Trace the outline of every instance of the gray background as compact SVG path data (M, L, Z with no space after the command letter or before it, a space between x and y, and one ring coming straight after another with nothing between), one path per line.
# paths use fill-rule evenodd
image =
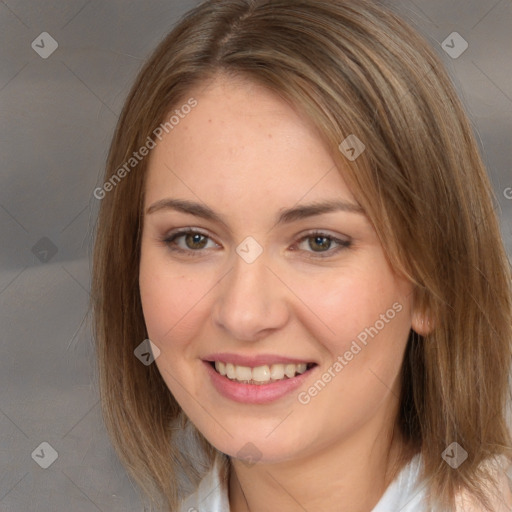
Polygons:
M2 241L0 256L0 512L28 511L143 511L141 496L119 462L102 427L90 324L87 313L92 235L99 202L91 193L100 184L108 146L127 91L145 58L185 11L196 4L196 0L106 1L91 0L47 1L0 0L0 150L2 157L0 196L0 230ZM503 234L508 252L512 254L512 177L511 167L512 79L510 58L512 25L512 1L486 1L404 0L390 3L426 35L443 58L472 119L496 193ZM467 50L455 60L440 45L455 30L470 44ZM47 32L59 43L56 51L44 60L30 45L43 32ZM49 468L43 469L35 462L42 442L50 443L59 456Z

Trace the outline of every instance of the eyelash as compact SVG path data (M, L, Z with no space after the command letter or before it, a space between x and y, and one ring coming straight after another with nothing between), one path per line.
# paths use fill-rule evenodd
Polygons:
M188 257L200 257L204 249L193 250L180 248L174 243L177 239L190 234L197 234L211 240L210 236L195 229L189 228L171 234L161 240L171 251L182 254ZM312 253L313 255L307 258L317 259L328 258L338 253L343 250L351 247L352 242L347 240L342 240L320 231L314 231L304 236L295 243L298 244L311 238L321 237L336 243L340 246L335 249L317 253Z

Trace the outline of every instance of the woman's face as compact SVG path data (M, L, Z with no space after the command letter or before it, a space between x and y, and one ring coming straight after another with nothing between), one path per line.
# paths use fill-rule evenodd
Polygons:
M375 232L352 195L319 135L290 106L264 88L245 82L218 78L213 84L190 92L198 103L151 151L146 188L140 271L140 290L148 336L161 351L155 362L167 386L192 422L217 449L234 457L270 462L305 457L362 435L375 440L394 419L398 404L400 370L412 318L410 285L392 273ZM329 211L315 211L310 205L329 202L343 205ZM217 365L229 374L225 377L213 369L211 361L231 364ZM273 382L264 384L238 383L233 378Z

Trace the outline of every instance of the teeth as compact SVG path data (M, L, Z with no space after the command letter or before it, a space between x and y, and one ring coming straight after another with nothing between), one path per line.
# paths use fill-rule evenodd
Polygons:
M223 362L218 361L216 362L215 363L215 367L218 373L219 373L224 376L226 375L226 364Z
M225 363L221 361L215 361L215 368L220 375L227 376L230 380L234 380L245 383L256 384L268 383L288 378L292 378L298 374L304 373L307 369L307 363L295 364L282 364L264 365L253 368L249 367L234 365L230 363Z
M253 368L251 373L250 368L249 371L250 375L252 373L251 379L248 379L245 380L254 380L260 382L266 382L270 381L270 370L268 366L264 365L265 366L261 366Z
M271 378L275 380L280 380L284 378L285 371L284 370L284 365L280 364L275 364L270 367Z
M235 366L235 368L236 380L241 381L245 381L252 380L252 369L248 367L240 366Z
M291 378L295 376L296 365L292 364L287 364L284 369L284 371L285 375L289 378Z

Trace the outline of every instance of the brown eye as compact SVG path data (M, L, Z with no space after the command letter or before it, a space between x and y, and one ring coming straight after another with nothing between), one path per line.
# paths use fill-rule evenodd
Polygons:
M207 239L208 238L203 235L198 233L194 234L188 234L184 235L185 244L186 244L188 248L195 249L203 249L206 244Z
M325 249L329 249L333 240L328 237L324 236L316 236L314 237L309 237L308 240L310 240L309 246L310 246L315 252L317 247L321 252Z
M302 250L311 254L307 257L316 258L320 258L333 256L342 250L350 247L352 243L350 240L343 240L322 232L315 232L307 235L299 241L299 246L307 241L307 248ZM338 246L331 250L333 244Z
M187 229L189 230L184 230L174 233L162 240L163 243L172 251L192 256L200 255L203 249L207 248L208 241L211 241L210 237L207 235L195 230ZM177 242L181 239L183 239L184 244Z

